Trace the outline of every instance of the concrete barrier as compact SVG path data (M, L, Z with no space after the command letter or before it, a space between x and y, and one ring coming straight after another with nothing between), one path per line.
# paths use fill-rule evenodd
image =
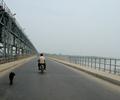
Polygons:
M112 83L116 85L119 85L120 87L120 76L111 74L105 72L90 68L81 66L76 64L70 63L65 61L50 57L48 57L48 59L53 60L57 62L61 63L74 68L87 73L94 76L102 79Z
M32 56L32 57L20 59L21 60L16 60L16 61L2 64L0 64L0 72L2 72L12 68L13 69L22 65L25 63L26 63L31 60L35 58L37 56Z

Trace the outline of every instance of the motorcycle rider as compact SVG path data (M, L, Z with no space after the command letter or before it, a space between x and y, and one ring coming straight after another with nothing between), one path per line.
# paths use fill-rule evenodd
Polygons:
M39 71L41 69L41 65L44 65L44 70L46 70L46 65L45 58L43 54L44 53L41 53L38 61L38 65Z

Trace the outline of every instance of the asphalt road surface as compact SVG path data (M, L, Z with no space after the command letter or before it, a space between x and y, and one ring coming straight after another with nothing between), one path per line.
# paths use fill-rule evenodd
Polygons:
M8 73L2 77L0 77L0 100L120 100L120 87L107 82L96 78L83 72L77 70L67 66L53 61L47 60L47 70L45 73L41 74L37 69L37 59L34 59L18 68L13 70L16 74L15 78L14 83L11 87L9 84L8 77Z

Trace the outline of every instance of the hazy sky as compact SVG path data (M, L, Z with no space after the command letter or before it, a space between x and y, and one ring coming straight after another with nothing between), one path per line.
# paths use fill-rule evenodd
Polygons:
M116 57L120 57L120 0L5 0L6 3L13 13L16 13L16 18L23 28L25 28L25 32L37 49L39 51L51 53L58 53L65 54L80 55L99 56Z

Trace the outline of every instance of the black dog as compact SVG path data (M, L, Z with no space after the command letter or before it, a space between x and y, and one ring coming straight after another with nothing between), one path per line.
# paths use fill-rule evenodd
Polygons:
M13 81L15 74L16 73L12 72L9 74L10 85L14 84L13 83Z

